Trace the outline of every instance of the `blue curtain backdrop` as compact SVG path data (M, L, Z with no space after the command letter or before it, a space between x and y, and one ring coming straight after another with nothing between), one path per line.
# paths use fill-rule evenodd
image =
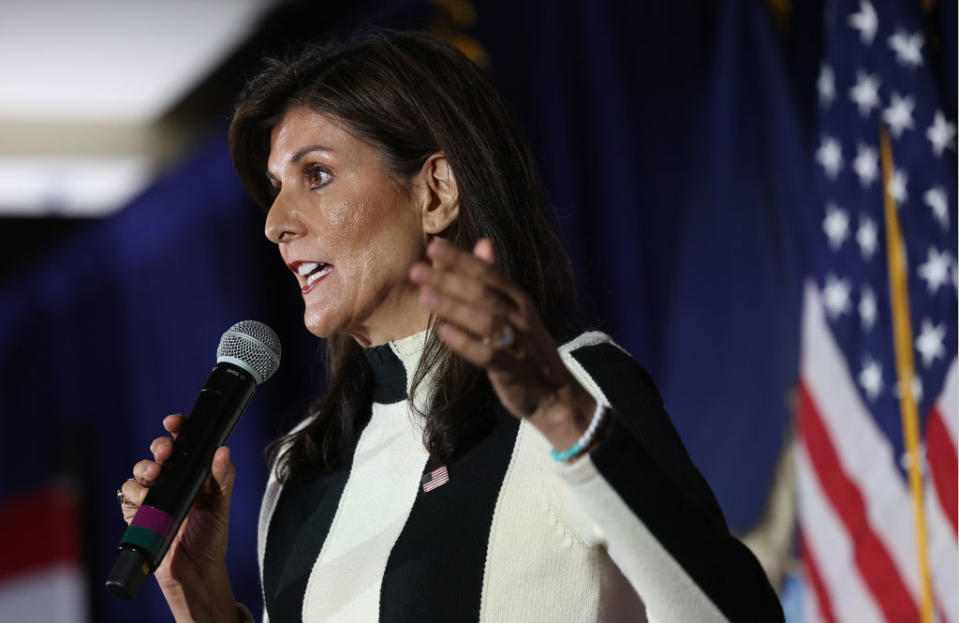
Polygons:
M803 121L808 92L786 79L803 74L802 54L785 55L764 2L734 1L635 3L583 0L517 3L489 0L477 5L477 21L471 33L489 53L491 75L512 102L529 133L585 292L610 333L651 370L691 455L713 487L733 528L744 532L758 519L790 418L788 397L797 375L800 256L798 240L806 175ZM317 342L300 327L301 308L293 281L262 234L262 217L246 198L231 168L221 126L189 157L117 216L91 224L42 259L0 285L0 502L60 474L70 474L85 494L94 621L166 621L169 617L152 582L132 605L107 597L101 586L123 528L113 493L161 430L162 415L189 409L211 366L220 333L244 317L262 319L278 329L285 349L280 373L260 391L230 440L239 475L232 516L229 562L237 597L259 610L254 544L256 512L265 477L262 446L292 421L322 384Z
M159 594L152 581L134 603L107 598L102 586L123 529L113 492L129 475L133 463L147 456L150 441L163 433L160 421L165 414L188 411L214 363L219 337L228 326L244 317L271 321L271 309L282 295L288 308L296 301L277 286L285 271L261 235L262 217L248 201L233 172L221 128L194 155L118 215L89 227L41 262L10 280L0 290L0 444L0 500L39 485L55 475L71 477L84 495L87 541L96 621L168 620ZM262 453L264 440L277 434L284 410L296 394L281 375L256 396L230 441L242 483L235 493L231 530L230 560L237 594L257 603L254 547L256 511L264 480ZM286 378L293 378L299 366L295 347L284 362ZM282 335L285 344L310 341L304 330L301 335Z
M799 263L797 237L804 171L793 101L774 24L763 2L616 3L615 2L524 3L525 10L511 12L508 1L479 12L481 33L486 28L494 76L517 106L534 143L564 234L587 289L606 321L606 329L649 369L693 458L712 484L732 527L744 532L757 520L789 422L789 393L795 382L798 358Z

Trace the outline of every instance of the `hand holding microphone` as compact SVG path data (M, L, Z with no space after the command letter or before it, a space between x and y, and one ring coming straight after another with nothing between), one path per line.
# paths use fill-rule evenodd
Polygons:
M175 600L193 586L208 592L207 598L214 599L217 595L209 593L211 587L219 586L231 594L219 600L224 603L232 598L224 562L230 499L235 474L227 448L221 447L242 413L258 384L269 378L279 365L280 345L275 333L267 326L254 321L243 321L233 326L223 335L217 353L217 361L188 418L175 414L164 419L164 428L174 436L155 439L151 446L155 461L143 460L134 466L134 478L127 481L118 493L129 526L120 543L117 561L107 581L107 588L118 597L132 599L149 573L154 571L167 599Z

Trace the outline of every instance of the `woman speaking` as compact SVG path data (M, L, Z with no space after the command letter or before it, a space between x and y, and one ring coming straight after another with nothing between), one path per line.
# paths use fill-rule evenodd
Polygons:
M305 326L326 341L330 384L300 424L270 446L270 476L260 512L258 548L266 620L318 622L509 621L780 621L779 602L754 556L730 534L712 492L689 458L644 368L600 332L581 332L568 258L556 234L546 196L515 118L483 73L458 51L425 34L383 32L309 50L290 61L270 60L242 93L230 129L230 148L236 168L248 190L267 212L265 229L302 292ZM155 575L177 621L240 621L250 615L235 603L225 563L230 499L235 473L225 446L215 453L210 486L203 490ZM163 436L151 444L152 460L139 461L122 489L124 518L129 522L172 451L172 438ZM163 420L165 429L175 436L185 420L176 414Z

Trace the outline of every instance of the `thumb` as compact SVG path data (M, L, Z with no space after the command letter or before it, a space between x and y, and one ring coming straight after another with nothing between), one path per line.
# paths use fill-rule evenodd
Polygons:
M212 489L218 492L228 503L231 496L235 480L236 474L235 468L230 459L230 449L226 446L222 446L215 451L211 469L212 483Z

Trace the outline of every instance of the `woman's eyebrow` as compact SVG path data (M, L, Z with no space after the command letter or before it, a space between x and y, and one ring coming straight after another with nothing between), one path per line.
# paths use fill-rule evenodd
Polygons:
M289 164L296 164L307 154L314 151L333 152L333 149L320 144L311 144L313 145L308 145L301 148L294 153L289 160ZM278 179L268 168L266 175L272 181L277 181Z
M319 151L332 152L332 149L323 145L317 144L305 146L296 151L290 159L289 162L293 164L297 163L300 160L308 153L315 151Z

